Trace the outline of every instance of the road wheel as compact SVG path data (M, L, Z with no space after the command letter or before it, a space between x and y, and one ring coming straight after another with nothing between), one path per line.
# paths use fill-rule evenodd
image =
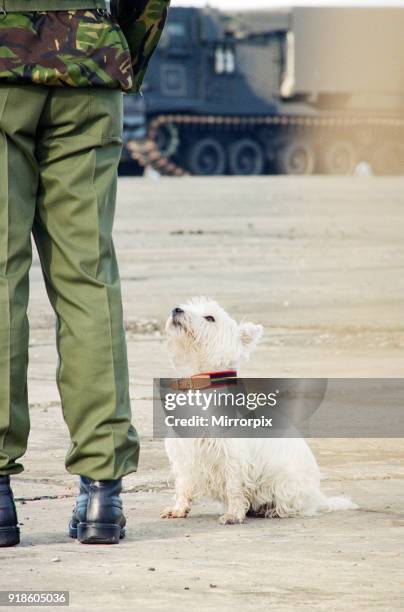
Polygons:
M340 141L336 141L327 145L324 150L324 154L322 162L322 169L325 174L336 175L349 175L353 173L358 162L358 155L355 147L351 142L342 140Z
M316 161L316 156L313 146L308 142L301 140L296 140L285 146L278 152L277 163L278 171L280 174L295 175L308 175L313 174Z
M265 162L264 157L264 153L260 145L252 139L248 138L244 138L232 143L229 148L229 165L230 173L234 175L260 175L263 173Z
M379 147L375 147L375 151L371 162L372 168L377 175L404 175L404 145L398 142L386 142Z
M156 137L156 144L158 148L161 155L167 158L169 158L174 155L177 151L180 143L179 131L177 126L173 124L162 124L158 129Z
M226 166L226 156L224 148L219 141L214 138L205 138L192 145L189 153L188 164L189 169L193 175L205 176L214 175L220 175L224 174Z

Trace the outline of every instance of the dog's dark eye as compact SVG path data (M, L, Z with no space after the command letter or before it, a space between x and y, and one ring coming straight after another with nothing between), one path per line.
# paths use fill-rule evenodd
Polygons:
M203 317L208 321L211 322L215 322L215 320L213 316L207 316Z

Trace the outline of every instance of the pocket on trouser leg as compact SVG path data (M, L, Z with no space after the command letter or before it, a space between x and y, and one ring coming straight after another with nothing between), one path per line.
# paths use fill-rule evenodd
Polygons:
M101 140L112 141L122 144L123 118L123 93L119 90L95 89L90 92L88 117L85 132L90 135L97 137Z

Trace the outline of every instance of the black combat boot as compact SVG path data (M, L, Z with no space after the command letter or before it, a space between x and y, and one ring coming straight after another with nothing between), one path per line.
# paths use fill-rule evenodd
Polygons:
M80 485L79 494L76 499L76 503L70 523L68 528L70 537L76 539L77 537L77 527L80 522L85 522L86 518L88 500L89 492L90 485L92 481L86 477L80 476Z
M117 544L121 538L125 537L125 528L126 520L123 514L120 496L122 488L122 479L117 480L103 481L90 481L87 509L85 521L80 521L77 530L77 537L80 542L86 544Z
M17 515L14 500L13 493L10 486L10 476L0 476L0 547L7 547L19 544L20 540L20 531L19 531Z

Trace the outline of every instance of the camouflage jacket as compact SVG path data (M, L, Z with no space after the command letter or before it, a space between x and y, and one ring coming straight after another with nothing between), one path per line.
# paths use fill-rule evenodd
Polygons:
M120 10L117 17L119 24L98 7L104 3L88 0L55 0L54 5L57 10L7 11L7 4L13 0L0 0L0 82L25 82L56 86L88 87L92 86L118 88L128 92L139 91L150 58L160 38L167 14L169 0L127 0L118 4ZM18 7L22 4L36 8L43 6L47 9L53 0L19 0ZM79 8L72 10L59 10L59 6L80 6L93 4L92 8ZM5 12L1 10L1 2L5 8Z

